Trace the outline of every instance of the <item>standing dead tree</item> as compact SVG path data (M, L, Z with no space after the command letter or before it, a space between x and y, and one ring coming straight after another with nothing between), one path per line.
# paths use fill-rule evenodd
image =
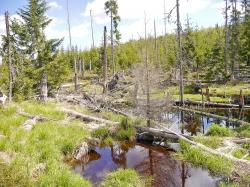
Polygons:
M68 0L67 1L67 22L68 26L69 42L70 42L69 46L70 44L69 48L71 49L69 49L71 52L72 48L72 44L71 29L70 20L69 9L69 5ZM77 61L75 56L74 59L74 84L75 90L76 92L78 88L78 84L77 71Z
M104 47L103 62L104 62L103 65L103 93L106 94L107 92L107 30L105 25L104 27L104 43L103 41Z
M10 37L9 22L9 13L7 12L5 12L5 16L6 30L7 41L8 49L8 57L9 73L9 102L13 101L12 100L12 89L13 85L12 74L12 65L11 52Z

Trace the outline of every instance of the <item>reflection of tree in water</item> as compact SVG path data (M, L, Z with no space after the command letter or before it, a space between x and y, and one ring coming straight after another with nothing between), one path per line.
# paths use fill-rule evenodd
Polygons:
M92 151L81 158L81 163L80 161L81 165L81 173L84 173L84 169L86 165L93 161L98 160L101 158L101 155L94 150L92 150Z
M145 149L141 154L145 154L144 160L136 165L134 168L140 173L151 176L153 180L153 186L156 187L160 187L164 186L171 187L180 187L184 185L187 178L188 172L188 165L183 162L178 161L171 157L167 151L163 151L155 147L150 147L149 150Z
M135 146L135 143L129 142L117 142L111 145L111 155L113 162L117 164L120 167L126 168L127 166L127 160L126 155L128 151L130 148Z
M196 135L198 134L196 133L201 131L201 124L202 122L200 116L190 113L186 113L184 117L184 119L187 124L186 126L185 124L185 129L188 130L186 131L191 133L191 135Z

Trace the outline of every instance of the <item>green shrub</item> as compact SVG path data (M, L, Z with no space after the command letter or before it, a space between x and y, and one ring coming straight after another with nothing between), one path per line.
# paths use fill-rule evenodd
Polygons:
M134 170L130 169L118 169L117 171L110 173L107 176L101 184L101 187L144 187L145 185L145 184L140 178L138 174Z
M92 137L99 138L99 139L103 139L109 136L109 130L106 128L99 128L95 130L91 133Z
M221 126L217 124L213 124L208 130L206 134L206 135L211 136L218 136L223 137L230 136L231 134L231 133L230 129L229 129L225 127L221 127Z

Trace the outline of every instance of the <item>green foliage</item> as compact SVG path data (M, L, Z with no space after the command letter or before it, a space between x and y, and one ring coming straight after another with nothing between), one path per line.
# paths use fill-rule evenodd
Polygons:
M184 159L188 161L189 161L196 166L200 166L208 169L212 173L217 175L230 176L230 175L232 171L232 162L228 160L223 157L216 156L208 154L203 153L203 152L196 148L191 147L188 143L182 140L180 142L181 149L181 153Z
M208 130L206 134L206 135L211 136L217 136L221 137L230 136L232 134L230 130L231 129L229 129L225 127L221 127L221 126L217 124L213 124Z
M141 187L145 186L145 184L143 181L135 171L131 169L118 169L118 170L107 175L107 176L101 184L102 187L136 187L140 186Z

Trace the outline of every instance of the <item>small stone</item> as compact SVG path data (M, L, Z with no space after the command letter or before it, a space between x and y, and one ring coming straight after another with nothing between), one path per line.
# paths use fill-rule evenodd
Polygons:
M41 163L37 165L36 165L34 169L32 171L32 175L35 179L36 178L44 171L46 167L45 164Z
M151 143L154 141L154 136L149 133L145 132L144 133L138 134L137 133L136 139L139 141Z
M2 160L5 164L9 165L11 162L11 158L8 154L4 152L0 152L0 160Z
M81 160L82 158L83 157L88 154L91 150L90 146L85 142L83 143L79 146L79 149L78 147L74 153L74 158L77 160Z

